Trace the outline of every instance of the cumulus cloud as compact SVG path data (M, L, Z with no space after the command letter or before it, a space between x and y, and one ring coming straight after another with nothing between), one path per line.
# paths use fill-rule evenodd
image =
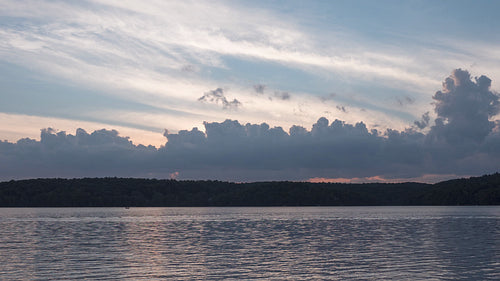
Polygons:
M2 168L0 175L1 179L16 178L51 177L114 176L128 176L132 175L147 177L149 172L148 163L154 158L157 151L155 147L151 146L135 145L126 137L119 136L118 132L114 130L97 130L89 134L84 129L78 129L74 135L61 131L59 132L51 128L41 129L40 141L26 138L13 143L4 142L0 143L0 160Z
M499 111L499 95L490 90L491 80L484 76L472 79L468 72L458 69L443 83L443 89L434 95L437 118L432 126L429 113L425 113L414 125L420 128L431 127L427 134L414 129L380 131L368 128L364 122L352 124L337 119L332 122L324 117L319 118L310 130L296 124L287 131L280 127L272 127L267 124L243 124L236 120L227 120L223 122L204 122L204 131L195 128L174 133L165 131L166 144L159 149L133 144L127 137L123 137L113 130L100 130L89 133L79 128L74 135L48 128L41 131L41 140L21 139L16 143L0 142L0 166L0 178L5 179L26 177L129 176L230 180L238 181L275 180L306 180L316 178L331 178L402 179L414 179L427 175L474 175L500 171L500 123L491 120ZM223 103L224 97L222 88L204 94L202 98L207 101Z
M490 90L491 80L485 76L476 77L473 82L468 71L457 69L447 78L443 84L443 89L435 93L433 97L435 101L435 111L438 116L431 132L436 138L443 138L447 141L456 143L466 141L472 141L481 142L491 132L495 125L495 123L489 119L499 113L500 107L499 96Z
M223 107L225 109L237 109L242 104L236 99L231 100L233 101L228 101L226 97L224 95L224 90L221 88L217 88L217 89L204 93L204 95L198 99L198 101L205 102L215 103L218 104L220 103Z

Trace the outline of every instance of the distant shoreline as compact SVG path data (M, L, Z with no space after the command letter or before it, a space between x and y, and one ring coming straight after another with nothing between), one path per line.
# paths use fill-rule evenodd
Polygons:
M285 181L267 182L238 183L198 180L167 180L124 178L41 179L19 180L0 182L0 207L237 207L326 206L429 206L500 205L500 173L465 179L450 180L432 184L410 182L404 183L369 183L361 184L290 182Z

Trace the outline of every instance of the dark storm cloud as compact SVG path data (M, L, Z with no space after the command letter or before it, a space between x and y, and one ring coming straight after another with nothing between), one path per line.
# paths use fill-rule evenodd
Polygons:
M352 125L340 120L329 121L322 116L309 130L301 126L293 126L286 132L282 127L271 127L267 124L242 124L235 120L204 123L205 132L195 128L174 133L164 132L168 142L159 149L132 144L128 138L119 136L117 131L99 130L90 134L79 128L74 135L49 129L41 130L41 140L22 139L16 143L0 142L0 179L35 177L129 176L170 178L174 176L178 178L215 179L241 181L270 180L304 180L314 177L341 178L380 176L391 178L417 177L426 174L451 174L464 175L490 173L500 171L500 124L489 119L499 112L499 96L490 90L491 80L484 76L472 80L466 71L456 70L444 82L442 91L438 91L434 97L437 117L432 126L429 113L424 114L421 120L415 122L415 127L402 131L388 129L384 132L369 129L362 121ZM201 99L214 102L224 100L222 88L205 94ZM425 134L416 130L431 126L429 133Z
M215 103L218 104L222 104L223 108L226 109L234 109L238 108L241 104L237 99L233 99L232 101L228 101L226 97L224 95L224 90L221 88L217 88L217 89L204 93L204 95L198 99L198 101L205 102Z

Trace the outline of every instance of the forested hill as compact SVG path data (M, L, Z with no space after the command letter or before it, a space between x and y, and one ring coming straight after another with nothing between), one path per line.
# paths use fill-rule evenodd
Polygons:
M473 178L452 180L435 184L409 183L387 184L378 183L364 184L315 183L301 182L261 182L241 184L217 181L189 181L119 178L48 179L19 180L0 183L0 207L43 207L152 206L346 206L375 205L500 205L500 174L496 174Z

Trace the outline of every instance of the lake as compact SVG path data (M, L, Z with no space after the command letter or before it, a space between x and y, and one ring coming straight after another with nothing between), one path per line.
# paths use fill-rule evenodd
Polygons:
M472 207L351 207L185 208L0 208L0 280L256 280L500 280L500 207Z

